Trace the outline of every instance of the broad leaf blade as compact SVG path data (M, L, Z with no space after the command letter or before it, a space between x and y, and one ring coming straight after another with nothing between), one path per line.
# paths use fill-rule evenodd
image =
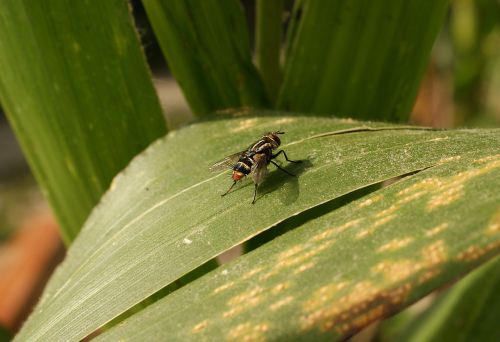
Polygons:
M206 0L202 1L188 0L144 0L143 2L162 50L168 62L170 69L178 82L193 112L197 114L205 114L222 109L243 107L241 106L262 107L268 105L264 87L257 71L252 62L246 26L246 19L237 0Z
M473 340L484 341L498 341L500 337L500 331L498 327L498 319L500 312L500 257L495 258L463 279L440 298L434 302L430 308L419 317L415 318L413 322L395 338L407 341L469 341ZM492 220L492 224L500 224L500 212L497 213L496 221Z
M295 7L290 34L294 36L288 40L287 57L282 88L278 103L279 109L316 113L331 113L336 115L362 119L379 119L397 121L406 121L417 92L418 86L429 57L432 44L443 22L449 0L443 0L422 2L418 0L405 1L393 0L380 2L359 0L351 1L334 0L318 1L303 0Z
M362 123L340 120L287 116L281 117L247 117L199 123L175 132L158 141L136 158L121 175L116 178L110 190L90 217L81 233L68 253L67 259L52 278L38 307L17 337L49 340L61 338L72 339L82 338L114 317L213 257L291 216L352 191L390 178L432 166L444 158L457 157L469 151L475 151L479 155L498 147L498 133L487 131L433 132L419 129L411 130L396 126L391 130L346 133L345 129L357 127ZM291 158L304 160L303 164L289 167L299 176L293 178L274 170L260 189L256 205L251 204L253 188L247 179L238 190L223 198L219 197L231 182L228 174L212 176L207 171L210 162L245 148L263 132L276 129L285 131L283 147ZM365 128L384 129L383 124L363 124ZM337 129L347 134L332 135Z
M164 119L139 46L126 3L120 0L97 2L91 6L86 3L61 0L28 2L7 0L0 3L0 94L2 104L39 183L48 197L61 225L61 233L68 244L77 234L87 216L118 171L124 167L133 156L166 131Z
M322 217L309 222L230 264L190 284L124 322L98 339L103 341L130 340L240 340L247 337L253 340L328 340L345 338L374 321L390 314L425 295L432 289L451 281L485 260L500 252L500 231L497 226L500 195L497 190L500 177L500 157L474 153L463 154L385 188Z

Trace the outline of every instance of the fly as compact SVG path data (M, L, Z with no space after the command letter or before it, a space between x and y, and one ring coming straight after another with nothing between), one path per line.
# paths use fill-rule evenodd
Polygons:
M294 163L300 163L301 161L290 160L284 150L280 150L276 153L272 153L282 144L278 135L285 133L280 131L276 131L267 133L260 139L251 145L245 150L228 156L212 165L209 170L213 172L220 171L229 168L233 170L232 176L233 182L229 188L222 196L227 195L238 181L251 174L254 185L254 194L252 204L255 203L258 186L262 183L268 172L267 166L271 163L290 176L296 176L276 164L273 160L282 153L287 161Z

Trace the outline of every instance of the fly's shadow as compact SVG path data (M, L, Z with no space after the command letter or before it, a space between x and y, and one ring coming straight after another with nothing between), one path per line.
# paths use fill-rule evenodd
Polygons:
M279 197L281 204L288 205L296 201L300 192L298 180L301 175L309 168L313 166L312 162L308 159L300 160L300 163L287 163L286 161L280 162L275 159L276 163L284 170L279 169L275 166L269 164L269 173L265 180L259 187L259 191L257 197L257 203L261 197L267 193L280 192Z

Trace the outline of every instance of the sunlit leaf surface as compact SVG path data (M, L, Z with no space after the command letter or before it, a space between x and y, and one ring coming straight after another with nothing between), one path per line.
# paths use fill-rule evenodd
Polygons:
M198 123L172 133L153 144L135 159L115 180L68 253L66 260L52 278L39 305L18 336L19 341L29 338L37 340L78 339L84 337L114 317L213 257L290 217L357 189L401 175L433 167L408 181L387 190L395 199L369 205L370 214L356 216L356 206L349 207L345 214L328 218L324 225L335 227L347 224L353 228L345 231L347 243L335 243L337 229L326 230L325 237L310 242L326 253L332 247L343 274L326 272L327 268L311 271L313 255L305 254L311 248L304 241L293 249L273 250L284 258L282 267L296 265L288 270L290 282L302 279L294 269L310 270L312 280L303 280L310 284L334 284L347 295L359 278L372 271L376 278L360 284L359 291L369 293L379 300L395 300L395 307L411 299L412 279L449 275L454 266L440 268L442 261L463 247L464 256L456 264L486 257L496 249L485 250L486 235L478 231L450 236L458 244L454 248L448 240L441 241L435 237L422 239L405 229L383 230L384 225L397 218L399 209L411 218L401 222L415 223L422 236L429 230L448 223L450 232L456 220L464 222L459 231L466 231L469 223L481 228L492 208L477 199L472 205L475 215L447 217L438 223L436 217L441 209L459 208L468 191L492 191L498 164L493 154L499 150L499 133L491 130L435 131L342 120L293 116L242 116L240 112L236 117ZM269 176L260 188L256 204L251 204L253 189L250 180L245 180L235 191L224 198L219 197L232 182L228 173L208 174L208 166L224 156L245 148L263 133L270 130L284 130L283 146L290 158L303 160L301 165L281 164L298 177L291 177L272 167ZM270 273L280 270L279 259L258 260ZM406 244L416 248L414 254L404 257L401 247ZM400 288L402 298L396 298L382 286ZM320 288L311 287L311 291L301 294L313 301ZM308 309L311 315L328 303L319 302ZM311 319L310 331L316 331L323 321ZM260 276L259 266L255 264L241 274L253 271ZM396 281L387 274L386 269L396 268ZM490 177L487 185L475 185L483 177ZM240 286L266 286L251 281ZM366 253L374 253L374 257L360 260ZM191 321L183 315L180 325ZM413 201L419 205L419 212L413 210ZM313 230L318 233L323 224L317 224ZM238 299L234 299L235 310L239 310ZM401 207L392 208L399 199ZM430 256L422 255L429 248ZM468 253L464 249L475 245Z
M241 340L250 336L252 340L333 340L350 335L377 319L382 318L423 296L431 290L455 279L478 264L500 252L499 203L500 156L492 149L488 148L479 154L471 151L443 159L436 165L310 222L198 280L148 308L103 336L104 341L126 340Z

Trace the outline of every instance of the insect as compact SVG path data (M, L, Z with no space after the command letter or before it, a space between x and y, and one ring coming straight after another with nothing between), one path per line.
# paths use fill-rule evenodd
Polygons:
M282 142L278 136L285 132L277 131L267 133L251 145L245 150L228 156L212 165L208 170L215 172L229 168L233 170L232 177L233 183L225 193L220 196L224 196L228 194L237 182L246 176L251 174L254 185L254 194L252 204L256 201L257 188L263 181L268 172L267 166L271 163L280 170L291 176L296 176L276 164L273 160L282 153L287 161L294 163L300 163L301 161L290 160L284 150L280 150L273 154L273 150L276 150Z

